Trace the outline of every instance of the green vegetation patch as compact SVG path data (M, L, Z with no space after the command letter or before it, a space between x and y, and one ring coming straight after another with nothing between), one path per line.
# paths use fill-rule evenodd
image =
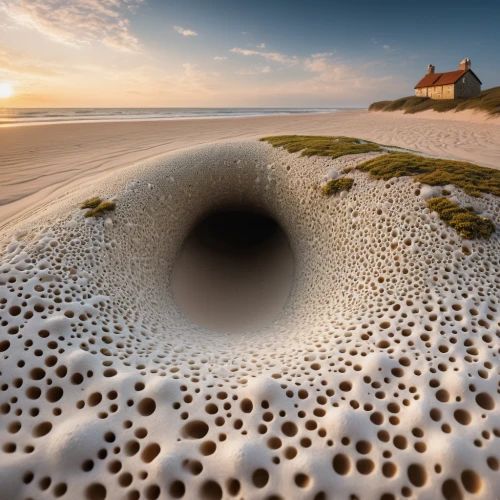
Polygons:
M283 147L290 153L302 151L301 156L327 156L336 158L348 155L383 151L379 145L373 142L363 141L355 138L345 137L294 135L285 135L281 136L275 136L265 137L260 140L270 143L273 147Z
M349 191L354 183L354 179L350 178L343 177L338 179L332 179L328 180L326 184L322 186L321 191L322 195L326 196L330 196L340 191Z
M94 197L87 200L82 204L80 208L83 209L93 209L97 207L101 202L102 200L98 197Z
M376 179L388 180L395 177L412 176L415 181L434 186L455 185L471 196L481 197L483 193L489 193L500 197L500 171L466 162L426 157L406 152L391 151L361 163L355 168L362 172L366 172ZM268 142L275 147L283 147L290 153L301 151L304 156L328 156L335 158L345 155L370 152L386 152L383 146L374 143L346 137L310 136L291 135L267 137L260 140ZM488 238L495 229L494 223L489 219L480 217L471 210L455 204L445 197L433 198L427 202L428 207L434 211L463 237L468 239L481 238ZM340 191L349 191L355 182L352 178L343 177L338 179L331 179L321 187L320 192L325 196L330 196ZM354 169L347 167L342 173L348 173ZM312 189L319 189L315 183Z
M384 110L384 108L391 104L394 101L387 100L383 100L385 101L378 101L371 104L370 105L368 109L370 111L380 111Z
M494 115L500 114L500 87L495 87L490 89L483 91L474 97L466 99L461 99L456 109L458 112L466 109L475 109Z
M447 223L463 237L467 239L485 238L489 238L491 234L495 231L495 224L489 219L481 217L474 213L468 208L463 208L444 197L436 197L428 200L427 205L430 210L437 212L440 218Z
M437 112L445 112L453 110L460 111L467 109L479 110L492 115L496 115L500 114L500 87L496 87L480 92L477 96L469 98L447 99L433 99L426 97L409 96L397 99L393 101L381 101L373 103L368 107L369 111L404 111L405 114L412 114L427 110L433 110Z
M80 209L90 209L83 215L87 218L90 217L97 218L105 213L110 211L114 211L116 207L116 202L104 201L97 197L95 197L85 201L81 206Z
M491 169L466 162L432 158L428 158L410 153L391 152L362 163L356 167L359 171L369 172L374 178L386 180L396 177L407 176L415 176L415 181L436 186L452 184L462 189L468 194L475 197L481 197L481 193L490 193L500 197L500 170Z

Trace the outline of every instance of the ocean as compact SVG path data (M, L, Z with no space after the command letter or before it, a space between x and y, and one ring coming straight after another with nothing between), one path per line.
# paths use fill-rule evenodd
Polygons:
M329 113L348 108L108 108L5 108L0 110L0 126L27 125L31 124L104 121L158 120L189 118L210 118L278 115L288 115L314 113Z

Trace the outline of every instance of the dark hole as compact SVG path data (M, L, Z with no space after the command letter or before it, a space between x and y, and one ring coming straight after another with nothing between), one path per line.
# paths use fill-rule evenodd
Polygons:
M284 307L290 291L293 273L293 257L286 235L274 219L258 211L236 208L210 214L198 223L187 237L173 270L172 287L174 298L180 310L193 321L211 330L218 331L244 331L264 326L272 321Z
M213 214L204 219L196 228L193 234L200 245L223 252L230 253L249 253L256 250L259 245L263 245L281 230L278 224L272 219L264 215L256 213L240 211L227 211Z

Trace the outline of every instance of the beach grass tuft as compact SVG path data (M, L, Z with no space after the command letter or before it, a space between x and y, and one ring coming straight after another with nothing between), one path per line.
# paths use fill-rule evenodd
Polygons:
M87 218L92 217L95 219L107 212L115 210L116 206L116 202L105 201L101 201L99 198L99 202L96 206L94 203L94 206L83 215ZM90 207L84 207L85 203L81 207L82 209ZM96 198L91 199L96 201Z
M430 210L436 212L442 220L448 224L454 229L463 237L467 239L485 238L489 238L495 230L495 225L490 219L481 217L473 212L471 208L463 208L453 202L444 196L427 199L427 205Z
M345 177L337 179L331 179L326 182L326 184L322 186L321 191L322 196L330 196L338 192L343 191L349 191L354 183L354 179Z
M283 147L290 153L301 152L301 156L328 156L334 158L338 158L342 156L372 152L381 152L383 151L379 145L375 143L348 137L293 135L284 135L282 136L275 136L265 137L259 140L267 142L274 147Z
M366 161L357 166L358 170L368 172L377 179L387 180L394 177L413 176L417 182L438 186L452 184L460 188L469 195L476 197L481 197L483 193L490 193L500 197L500 170L483 167L467 162L423 157L415 154L395 152L391 152Z
M355 167L347 167L343 169L342 170L341 172L345 174L349 173L354 170L355 170Z
M97 207L101 202L102 201L101 198L97 197L94 197L89 199L84 202L83 203L80 208L83 209L93 209Z

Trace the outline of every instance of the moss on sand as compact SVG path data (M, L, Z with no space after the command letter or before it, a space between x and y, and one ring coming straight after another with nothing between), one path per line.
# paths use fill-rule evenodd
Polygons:
M494 223L489 219L481 217L473 212L471 209L461 207L444 196L429 199L426 204L430 210L438 213L439 217L453 228L463 237L467 239L485 238L489 238L495 229Z
M87 218L90 217L97 218L105 213L110 211L114 211L116 207L116 202L104 201L97 197L95 197L85 201L81 206L81 209L90 209L83 215Z
M321 136L293 135L286 135L282 136L275 136L265 137L259 140L267 142L275 147L284 147L289 153L293 153L301 151L303 156L327 156L336 158L347 155L358 154L372 152L383 152L382 148L376 143L365 141L359 139L347 137Z
M321 191L322 195L326 196L330 196L338 192L343 191L349 191L354 183L354 179L350 178L343 177L338 179L331 179L327 181L325 185L322 186Z
M97 197L93 197L85 201L80 207L82 209L93 209L97 207L101 202L102 201L101 198Z
M415 154L396 151L391 151L361 163L356 167L348 167L342 171L348 173L355 169L368 173L376 179L388 180L395 177L412 176L415 181L434 186L454 185L473 197L481 197L483 193L489 193L500 197L500 171L466 162L425 157ZM309 136L288 135L261 138L275 147L283 147L289 152L302 151L302 155L311 156L315 155L336 158L346 155L367 152L382 152L387 151L383 146L353 138L343 137ZM480 217L469 210L458 206L443 196L427 201L428 207L435 212L461 235L465 238L489 237L495 229L494 223L489 219ZM354 182L352 178L343 178L331 180L321 187L321 194L328 196L343 190L350 190Z
M374 178L386 180L394 177L413 176L415 181L436 186L451 184L462 189L468 194L475 197L481 197L482 193L490 193L500 197L500 170L492 169L465 162L425 157L408 153L391 152L362 163L356 167L359 171L369 172Z

